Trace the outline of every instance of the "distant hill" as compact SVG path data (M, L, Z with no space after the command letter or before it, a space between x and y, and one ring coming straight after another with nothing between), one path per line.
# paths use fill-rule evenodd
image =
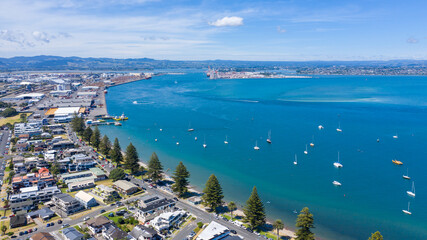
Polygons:
M193 61L184 61L158 60L147 58L133 58L125 59L103 58L59 57L61 56L43 56L24 57L0 58L0 71L20 71L43 70L88 70L93 71L97 70L110 71L126 71L160 69L195 68L206 68L210 67L219 68L265 69L284 68L295 69L305 67L328 67L335 66L358 67L368 66L369 67L415 67L413 66L423 67L427 65L427 60L404 60L382 61L315 61L301 62L291 61L287 62L273 61L241 61L219 60Z

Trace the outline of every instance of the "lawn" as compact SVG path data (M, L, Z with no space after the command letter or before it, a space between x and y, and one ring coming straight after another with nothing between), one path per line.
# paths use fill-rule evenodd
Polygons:
M117 209L117 211L115 211L114 212L114 216L112 217L107 216L114 211L107 212L107 213L102 214L102 215L108 218L113 221L116 225L120 227L124 227L128 229L129 231L133 229L133 228L140 223L138 221L136 221L135 224L130 224L123 223L125 224L121 224L117 221L121 218L125 219L124 218L123 216L117 216L116 213L118 211L127 209L124 207Z
M14 123L21 122L20 114L17 115L12 117L4 118L0 119L0 126L2 126L8 123L12 124L13 125ZM26 113L28 117L31 113Z
M105 179L107 180L98 181L97 180L96 185L104 185L110 187L113 185L113 179Z

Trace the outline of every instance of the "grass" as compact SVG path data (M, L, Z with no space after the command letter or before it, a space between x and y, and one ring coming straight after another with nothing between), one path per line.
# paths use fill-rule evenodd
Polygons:
M4 118L0 119L0 126L2 126L8 123L12 124L13 125L14 123L21 122L20 114L17 115L12 117ZM32 113L26 113L27 117Z
M74 220L75 219L82 217L88 214L96 211L103 207L104 206L99 205L95 207L93 207L89 210L85 210L76 214L69 216L69 218Z
M110 187L113 185L113 179L105 179L107 180L98 181L97 180L96 185L104 185Z

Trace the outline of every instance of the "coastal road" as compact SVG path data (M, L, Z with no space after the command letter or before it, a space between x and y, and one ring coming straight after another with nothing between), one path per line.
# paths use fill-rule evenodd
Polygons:
M186 238L197 226L197 218L196 220L192 222L180 230L172 239L173 240L181 240L186 239Z

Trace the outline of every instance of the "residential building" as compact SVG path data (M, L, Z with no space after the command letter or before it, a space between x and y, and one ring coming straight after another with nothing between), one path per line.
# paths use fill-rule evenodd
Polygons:
M102 231L102 236L103 236L105 240L116 240L118 239L123 240L128 239L132 239L132 237L127 233L122 230L115 225L113 224L109 224L105 225Z
M62 235L65 240L82 240L84 239L84 235L76 230L74 227L70 227L62 230Z
M116 190L110 187L103 185L97 185L93 190L93 192L97 195L101 197L104 202L111 196L116 192Z
M91 171L83 171L81 172L73 173L69 173L61 174L60 179L64 182L65 182L72 179L76 179L88 177L93 177L93 175Z
M161 240L162 238L160 237L155 229L151 228L142 225L138 225L133 228L133 229L129 234L136 240Z
M55 240L55 239L50 233L46 232L39 232L34 234L28 239L33 240Z
M12 203L10 204L10 208L13 213L24 210L25 211L31 210L35 208L34 201L33 201L29 199L27 200L22 202Z
M95 181L100 181L106 179L107 177L104 171L103 172L100 168L94 167L96 168L91 168L89 169L96 178L95 177Z
M196 240L216 240L223 239L227 236L228 236L230 232L228 228L214 221L213 221L197 236Z
M115 189L116 189L123 194L130 195L138 191L140 189L136 185L128 181L124 180L119 180L115 182L114 181L113 185Z
M13 169L13 171L16 172L14 173L18 175L21 174L25 174L27 173L27 169L24 163L16 163L18 164L14 164Z
M84 207L79 201L67 194L63 193L52 196L52 201L54 205L57 214L63 217L74 214L75 213L84 209Z
M77 200L86 208L90 208L94 206L98 205L94 197L87 193L82 191L79 191L75 196L76 200Z
M92 218L86 222L86 224L90 231L94 234L101 233L104 226L111 223L111 220L104 216L99 216L95 218Z
M27 225L27 219L25 215L26 214L18 214L18 215L10 217L10 228L15 228L25 226Z
M70 148L74 148L75 146L73 142L69 141L61 141L53 144L51 149L54 150L60 150Z
M32 212L30 212L26 215L31 218L40 218L46 221L55 216L55 214L50 208L46 207Z
M139 199L138 204L138 209L136 210L135 217L140 221L145 222L150 220L156 217L164 212L171 212L174 207L176 203L173 199L168 199L160 196L154 195L149 194L144 196Z
M18 191L23 188L35 186L39 187L37 188L39 189L43 189L43 188L55 186L55 181L52 174L51 174L47 168L40 168L37 173L30 173L24 176L20 176L12 178L12 187L14 191L14 192Z
M69 191L74 191L86 189L95 187L96 186L93 179L91 179L87 180L74 182L69 183L68 186Z
M178 211L170 212L165 212L156 217L152 220L150 221L150 225L155 229L158 231L166 230L173 226L181 220L181 218L185 216L186 212L182 210L176 210Z
M41 190L38 189L38 187L32 187L30 191L23 192L18 194L15 194L11 195L9 199L10 203L15 203L25 201L29 199L34 201L35 203L48 201L51 200L52 196L62 193L61 192L56 185L52 187L47 187ZM23 190L22 188L21 191Z

